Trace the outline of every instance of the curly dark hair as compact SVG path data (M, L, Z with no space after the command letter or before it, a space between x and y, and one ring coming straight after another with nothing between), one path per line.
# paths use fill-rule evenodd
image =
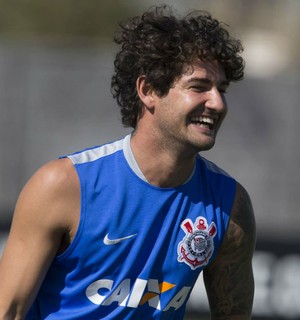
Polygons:
M191 66L196 59L206 62L217 60L223 67L228 81L237 81L243 79L244 61L239 54L243 49L241 42L231 37L226 29L224 24L213 18L208 12L200 11L194 11L181 18L176 17L169 6L164 5L150 9L141 15L133 18L126 23L120 25L121 29L114 39L117 44L121 45L121 49L116 55L114 64L115 70L111 83L111 91L121 110L122 122L124 126L136 128L137 123L142 111L142 103L137 93L136 86L136 81L139 76L145 76L145 80L159 96L163 97L168 94L169 90L177 79L182 75L185 67Z

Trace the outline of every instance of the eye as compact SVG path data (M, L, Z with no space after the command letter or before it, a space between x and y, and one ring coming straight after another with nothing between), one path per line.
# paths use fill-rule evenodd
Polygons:
M197 85L198 86L191 86L190 89L196 92L204 92L208 90L206 87Z

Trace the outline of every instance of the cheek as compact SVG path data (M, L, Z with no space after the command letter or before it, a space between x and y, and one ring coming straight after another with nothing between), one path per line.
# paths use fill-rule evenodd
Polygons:
M157 115L160 119L164 119L168 118L169 120L174 122L183 121L185 122L187 117L196 111L201 113L205 108L202 99L199 98L199 94L191 94L193 93L188 94L184 93L185 94L176 93L163 98L159 102L156 107Z

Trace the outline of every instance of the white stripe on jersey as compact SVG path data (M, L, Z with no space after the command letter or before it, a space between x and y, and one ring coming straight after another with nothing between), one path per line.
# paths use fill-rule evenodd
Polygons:
M73 163L74 164L80 164L94 161L102 157L110 155L122 149L123 147L123 139L107 144L97 147L85 150L76 154L69 155L68 157Z

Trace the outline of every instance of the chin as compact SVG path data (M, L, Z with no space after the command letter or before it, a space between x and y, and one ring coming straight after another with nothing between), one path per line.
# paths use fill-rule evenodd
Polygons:
M207 151L213 148L214 144L210 144L210 145L201 146L199 149L199 152L203 151Z
M197 145L198 151L198 152L203 151L207 151L213 148L215 144L215 139L213 139L209 141L203 141L200 143L195 144L196 147Z
M194 149L192 152L194 154L201 153L199 152L207 151L213 148L214 144L215 143L209 143L205 144L201 143L202 144L197 143L199 144L192 144L192 146ZM191 149L189 150L191 151Z

